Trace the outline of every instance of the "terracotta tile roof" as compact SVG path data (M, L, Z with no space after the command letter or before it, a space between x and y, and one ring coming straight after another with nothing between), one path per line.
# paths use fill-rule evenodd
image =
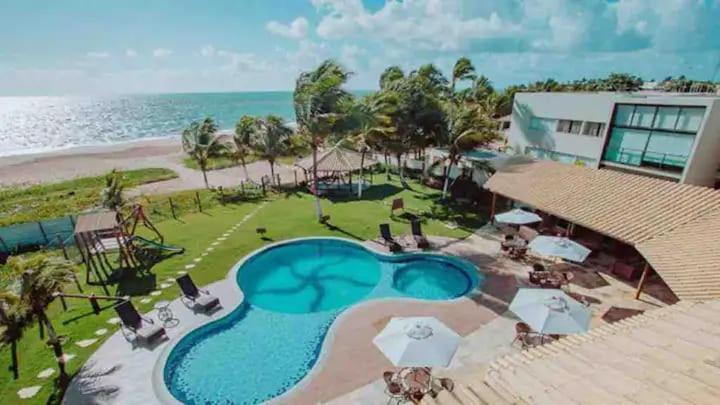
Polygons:
M334 147L327 150L318 152L317 160L318 170L327 172L338 171L343 172L360 170L361 164L361 153L340 147ZM311 170L313 166L312 155L298 161L296 165L306 170ZM378 163L367 153L363 163L365 168Z
M592 169L547 161L511 165L500 170L487 181L484 187L503 196L528 204L538 209L635 246L680 299L720 298L720 191L604 169Z
M609 404L614 403L653 404L659 403L714 404L720 396L720 319L717 315L720 311L720 300L701 303L683 302L602 326L583 334L566 336L557 341L517 353L495 359L490 365L484 379L473 383L477 385L483 384L501 394L508 403L554 404L563 403Z
M656 270L680 299L702 300L720 297L720 212L716 211L701 216L690 222L680 226L667 234L651 239L636 246L638 250Z

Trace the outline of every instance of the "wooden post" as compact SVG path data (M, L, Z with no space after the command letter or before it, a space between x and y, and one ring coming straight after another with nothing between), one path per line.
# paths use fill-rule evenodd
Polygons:
M242 195L244 196L245 194L245 188L244 183L245 185L245 181L241 181L240 186Z
M68 217L72 225L73 229L75 228L75 222L72 216L71 215L69 216Z
M175 211L175 208L172 200L171 197L168 197L168 199L172 215L173 219L177 219Z
M298 185L298 179L297 172L298 171L294 170L294 177L295 187L299 186Z
M497 193L493 192L491 207L490 215L490 219L491 223L494 222L495 211L496 207Z
M266 193L265 178L264 176L262 177L261 178L261 182L262 192L264 196Z
M650 264L646 262L645 266L642 273L640 280L638 284L637 290L635 295L635 299L639 299L640 296L645 282L646 282L647 277L650 270Z
M203 212L200 196L198 191L196 191L195 194L196 199L199 212Z
M575 224L573 223L569 223L567 228L566 231L566 237L571 237L574 231Z
M66 259L64 260L69 260L69 257L65 246L61 236L59 235L57 235L58 244L62 250L63 256Z
M44 238L46 246L47 245L49 245L49 240L40 220L37 223L42 234Z
M97 299L94 294L90 294L90 296L88 297L94 313L98 315L101 311L101 309L98 303Z
M277 186L280 187L281 183L280 174L276 174L277 180Z
M64 311L67 311L67 304L63 295L59 295L60 300Z

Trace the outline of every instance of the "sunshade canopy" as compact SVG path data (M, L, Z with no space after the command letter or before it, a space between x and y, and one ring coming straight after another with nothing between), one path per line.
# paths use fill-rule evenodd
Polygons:
M580 263L584 261L591 252L591 250L580 244L564 237L558 237L541 235L536 237L529 243L528 247L534 252L546 256L557 257L571 261Z
M461 341L461 337L455 332L440 321L432 317L419 317L397 318L391 319L386 327L374 338L373 342L394 365L400 367L448 367Z
M494 218L496 222L520 225L533 223L542 221L542 219L540 216L534 213L526 211L519 208L517 208L497 215L496 214Z
M590 325L591 313L589 309L560 290L554 289L541 289L521 288L517 293L510 305L509 309L538 333L547 334L573 334L587 331Z

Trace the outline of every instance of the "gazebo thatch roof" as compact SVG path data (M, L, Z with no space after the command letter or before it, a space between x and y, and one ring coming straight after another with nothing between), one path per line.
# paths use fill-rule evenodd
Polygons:
M360 170L362 157L361 153L337 146L318 152L317 161L317 170L320 172L347 172ZM298 161L295 165L305 170L312 170L313 164L312 156L308 156ZM379 163L371 158L369 154L366 154L364 159L363 166L366 167Z

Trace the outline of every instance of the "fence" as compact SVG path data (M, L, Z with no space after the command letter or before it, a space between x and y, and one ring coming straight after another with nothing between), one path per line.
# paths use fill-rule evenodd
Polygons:
M246 181L241 182L237 187L222 189L182 192L169 196L145 196L140 198L138 202L145 206L146 211L151 218L167 219L171 218L176 219L183 214L200 212L213 206L261 198L271 190L280 191L297 188L304 177L299 177L297 173L291 173L282 178L279 174L271 181L269 176L263 177L259 183ZM54 248L69 247L75 245L74 230L77 215L59 218L15 224L7 227L0 228L0 251L14 254L46 248Z
M61 243L66 245L75 243L73 236L76 217L72 216L65 217L46 220L22 223L0 228L0 251L4 251L10 253L14 253L35 250L41 247L60 247Z

